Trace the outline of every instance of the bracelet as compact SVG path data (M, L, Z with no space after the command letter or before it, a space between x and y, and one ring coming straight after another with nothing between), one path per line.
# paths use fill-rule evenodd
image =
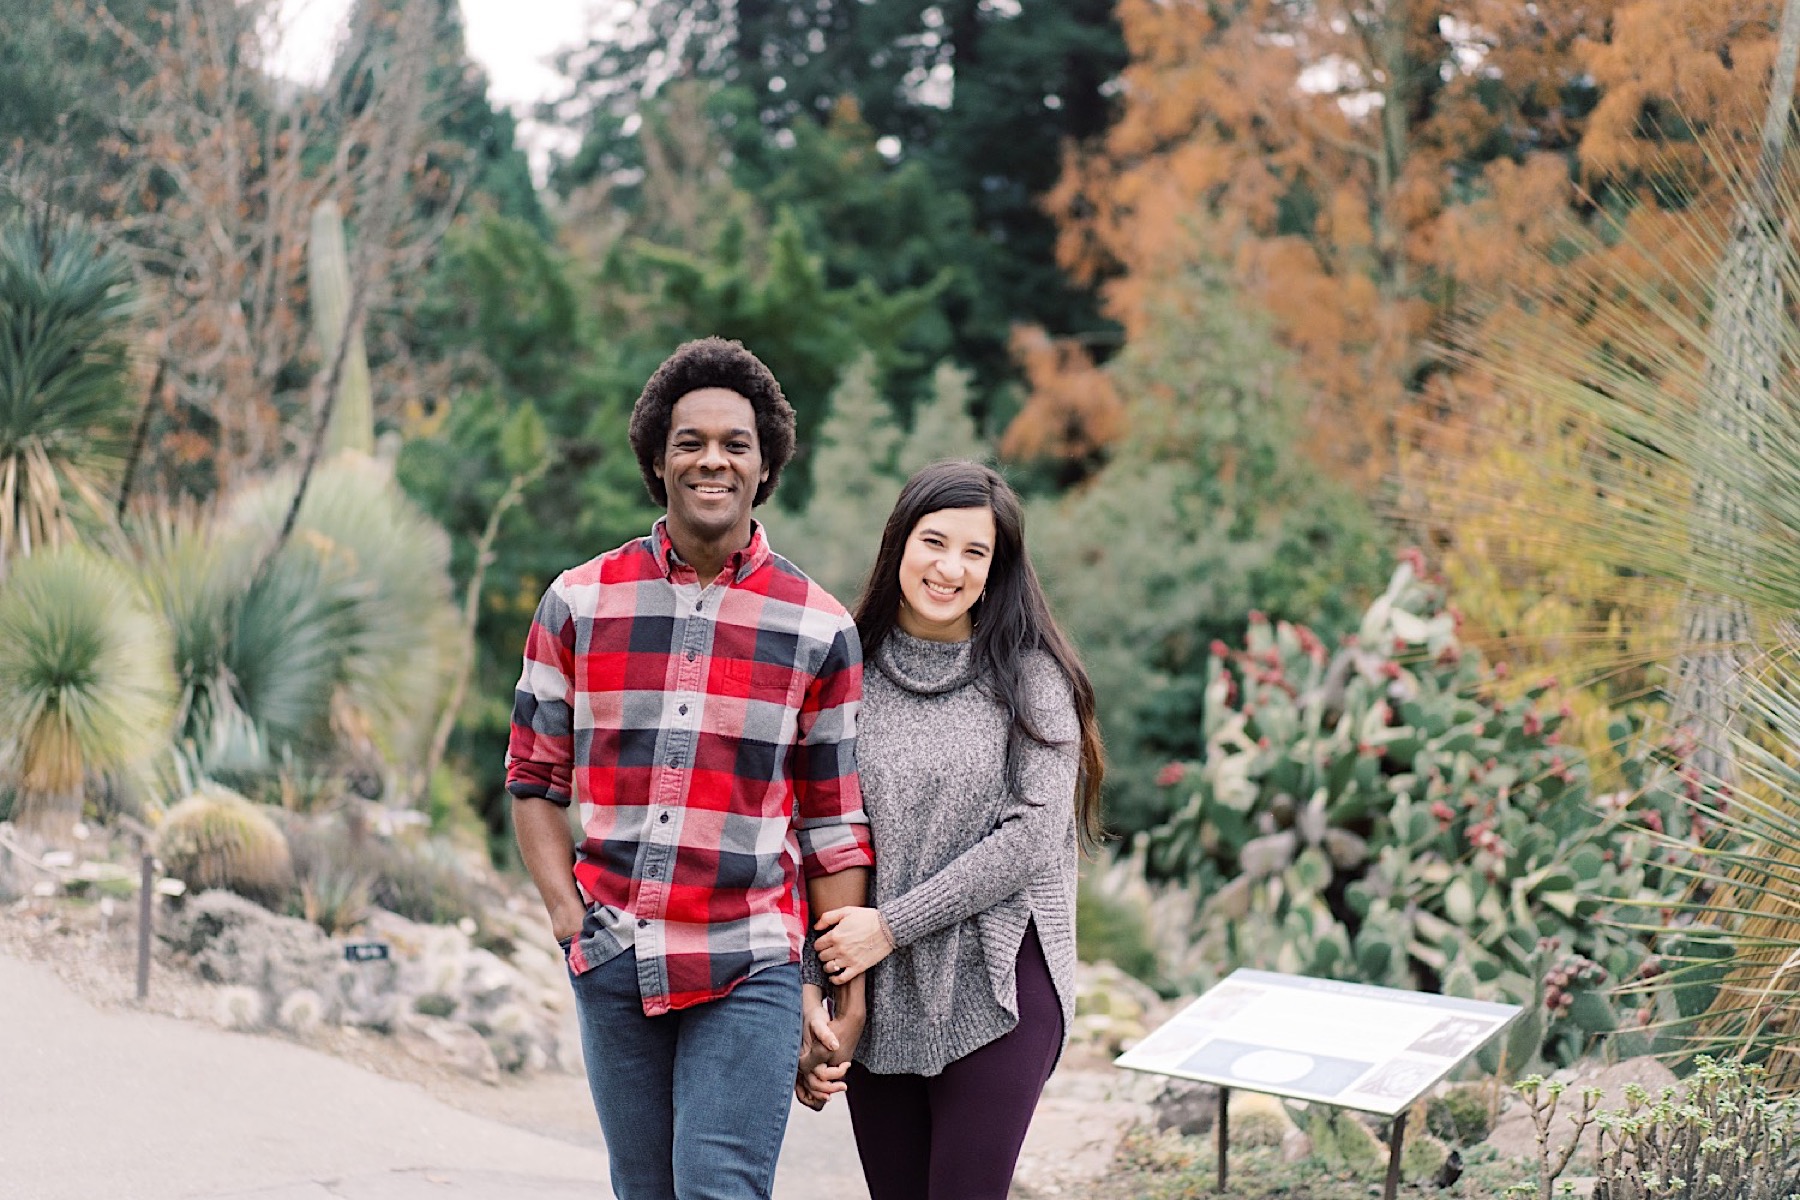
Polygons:
M878 908L876 913L880 929L886 939L889 951L891 952L897 949L897 942L887 918Z

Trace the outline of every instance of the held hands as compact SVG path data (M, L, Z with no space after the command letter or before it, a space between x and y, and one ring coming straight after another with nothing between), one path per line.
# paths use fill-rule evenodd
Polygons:
M867 907L847 907L830 910L821 915L816 923L818 929L827 931L816 941L816 950L827 977L833 983L840 986L854 980L890 954L895 947L892 935L878 909Z
M800 1102L817 1111L823 1108L833 1095L847 1090L843 1079L863 1027L864 1011L860 995L849 997L849 989L834 989L838 1015L834 1018L825 1003L822 988L808 983L803 988L803 1023L801 1053L795 1084L795 1096Z

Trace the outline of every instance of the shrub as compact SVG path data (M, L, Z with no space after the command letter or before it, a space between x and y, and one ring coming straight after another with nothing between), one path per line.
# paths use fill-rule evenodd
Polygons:
M1398 566L1387 589L1335 654L1305 627L1253 618L1245 648L1234 651L1216 642L1205 673L1204 761L1167 766L1160 780L1187 800L1150 838L1150 868L1206 895L1201 937L1213 961L1417 989L1501 998L1531 1007L1508 1042L1511 1069L1524 1069L1541 1050L1553 1061L1569 1061L1593 1038L1620 1025L1607 989L1637 974L1649 951L1632 923L1649 922L1682 891L1652 830L1682 831L1687 801L1666 783L1677 775L1626 764L1637 791L1593 798L1584 764L1560 738L1566 712L1542 712L1550 680L1508 699L1504 665L1490 667L1458 638L1456 616L1416 555Z
M222 887L266 906L278 904L293 884L293 866L288 841L280 828L268 814L237 793L213 784L205 784L168 811L158 832L156 853L167 873L184 881L192 892Z
M1654 1100L1640 1085L1627 1085L1624 1109L1595 1111L1596 1091L1586 1091L1580 1112L1571 1115L1579 1139L1590 1125L1595 1129L1596 1169L1595 1200L1653 1200L1666 1197L1701 1200L1784 1200L1800 1193L1800 1098L1770 1096L1761 1068L1702 1055L1695 1059L1696 1070L1682 1089L1666 1086ZM1564 1087L1533 1075L1515 1085L1531 1107L1541 1135L1537 1179L1513 1185L1508 1194L1549 1196L1572 1157L1574 1143L1552 1152L1547 1134Z

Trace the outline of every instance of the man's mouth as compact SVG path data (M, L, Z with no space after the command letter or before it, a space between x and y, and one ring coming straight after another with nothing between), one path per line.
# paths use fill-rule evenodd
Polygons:
M718 496L729 495L734 489L728 485L719 483L700 483L690 485L691 490L701 495L710 496Z

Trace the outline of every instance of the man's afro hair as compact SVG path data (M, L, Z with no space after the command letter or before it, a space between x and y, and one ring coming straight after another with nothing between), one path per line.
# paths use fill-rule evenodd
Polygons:
M668 505L667 488L654 470L665 449L675 405L685 394L714 386L735 392L747 399L753 408L759 445L768 476L757 488L752 504L761 505L776 488L782 468L792 459L796 444L795 413L768 367L739 342L714 336L690 341L680 346L656 369L634 405L628 434L648 492L658 506Z

